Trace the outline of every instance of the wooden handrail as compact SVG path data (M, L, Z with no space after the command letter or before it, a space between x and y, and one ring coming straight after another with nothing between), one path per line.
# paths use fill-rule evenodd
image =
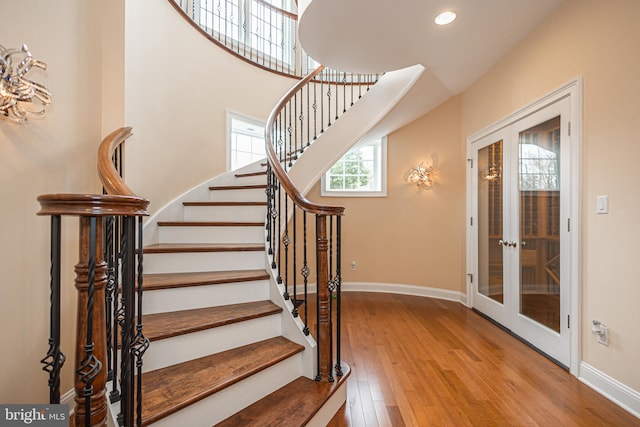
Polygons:
M276 119L282 110L298 91L312 80L324 70L325 66L319 66L288 91L281 99L271 113L267 121L265 133L265 141L267 153L267 157L274 173L281 185L289 196L297 206L310 213L321 215L343 215L345 208L340 206L323 205L309 201L300 191L290 179L281 164L275 151L272 141L272 137Z
M298 16L297 14L278 7L263 0L256 0L256 2L263 6L268 8L282 15L287 16L292 19L294 20L298 20Z
M139 197L133 196L124 196L81 194L47 194L40 195L37 199L41 206L41 208L37 215L44 216L49 215L99 217L102 216L147 216L149 212L145 211L150 201Z
M114 166L112 158L115 150L131 136L132 132L130 127L123 127L114 131L105 138L100 145L98 151L98 173L103 186L108 195L135 196L133 191L124 181Z

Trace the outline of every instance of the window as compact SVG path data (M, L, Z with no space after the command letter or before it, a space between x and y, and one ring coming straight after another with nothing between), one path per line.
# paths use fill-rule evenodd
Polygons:
M349 151L329 169L322 179L321 192L322 196L363 197L379 197L386 196L386 137L377 139L361 141Z
M264 135L264 124L256 120L241 116L234 113L228 113L227 127L228 129L228 166L229 170L234 170L264 158L266 157Z
M254 51L264 58L270 58L278 63L293 65L295 60L295 32L296 20L269 7L265 3L284 10L293 10L290 0L267 0L263 2L258 2L254 0L195 0L199 6L196 11L197 17L196 21L206 32L234 49L250 50Z

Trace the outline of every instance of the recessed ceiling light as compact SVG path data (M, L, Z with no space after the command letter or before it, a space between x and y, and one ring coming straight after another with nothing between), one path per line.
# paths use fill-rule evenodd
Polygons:
M455 20L456 18L456 13L452 11L444 11L435 17L435 23L438 25L445 25L449 24Z

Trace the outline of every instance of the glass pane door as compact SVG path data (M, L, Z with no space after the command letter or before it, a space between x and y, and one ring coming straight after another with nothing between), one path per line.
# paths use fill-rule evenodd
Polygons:
M477 292L500 303L504 303L504 266L502 245L503 225L503 179L502 174L503 142L499 141L478 150L478 166L477 189L478 217L478 288Z
M537 125L519 132L518 151L518 173L520 225L520 251L519 255L520 293L519 313L555 331L560 332L560 181L560 147L560 115Z

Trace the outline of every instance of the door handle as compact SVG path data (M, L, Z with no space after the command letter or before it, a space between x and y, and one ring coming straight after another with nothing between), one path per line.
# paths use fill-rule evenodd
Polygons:
M515 241L508 241L500 239L498 242L498 245L502 246L515 247L513 248L517 247L517 242Z

